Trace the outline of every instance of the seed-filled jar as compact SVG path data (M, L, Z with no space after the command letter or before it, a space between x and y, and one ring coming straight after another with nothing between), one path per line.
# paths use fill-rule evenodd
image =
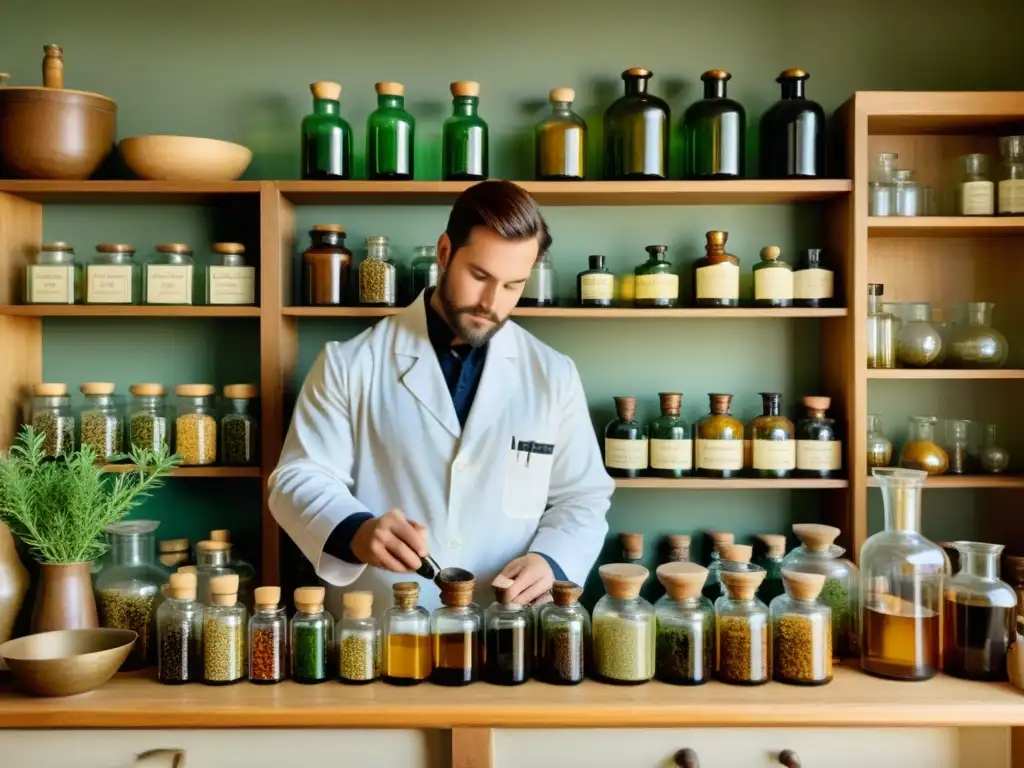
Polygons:
M330 654L333 643L334 618L324 608L325 589L321 587L300 587L295 590L294 597L296 612L291 620L290 633L291 663L292 678L298 682L310 684L323 682L330 676L329 667Z
M175 424L175 450L181 457L181 465L186 466L208 465L215 463L217 456L217 421L214 415L213 403L214 387L208 384L184 384L176 387L175 392L178 399L178 413Z
M359 304L371 306L394 306L397 301L397 266L389 259L389 238L382 236L374 236L366 238L367 256L359 266Z
M475 579L471 573L457 569L444 569L438 577L442 607L435 610L431 615L434 667L431 678L436 684L452 686L466 685L478 679L480 675L482 613L477 605L472 602Z
M228 466L252 466L257 464L257 424L254 401L258 393L257 386L249 384L235 384L224 387L223 395L227 403L228 412L221 419L221 437L222 441L221 462Z
M417 604L420 588L418 582L406 581L393 584L394 605L385 612L383 623L384 632L382 672L385 682L397 685L415 685L429 678L432 668L430 633L430 613Z
M26 266L25 304L73 304L80 299L80 267L75 264L74 250L67 242L57 242L42 245L33 263Z
M90 263L85 266L85 304L138 304L140 293L140 273L134 262L135 247L129 244L104 243L96 246L96 254Z
M246 678L247 613L245 607L237 600L238 578L236 574L213 577L210 581L211 604L203 607L203 681L208 684L219 685L233 683Z
M694 563L676 562L660 565L655 573L667 592L654 605L657 627L655 671L658 679L664 682L681 685L698 685L706 682L711 678L714 668L714 609L710 601L701 594L707 575L707 569Z
M781 572L786 593L777 597L771 602L770 609L772 632L771 638L773 678L780 682L804 685L822 685L832 680L832 625L830 608L818 599L825 580L825 575L798 572L786 569Z
M628 564L608 564L600 567L599 572L607 593L595 605L593 619L593 648L595 673L604 681L620 684L637 684L647 682L654 676L655 658L655 620L653 606L638 594L650 571L641 566Z
M36 433L44 434L43 451L46 457L53 458L60 455L72 453L75 449L76 420L71 411L67 385L62 383L40 383L34 385L31 418L31 424Z
M725 594L715 602L716 626L716 647L718 679L726 683L742 685L757 685L768 682L770 675L768 650L769 640L769 614L767 606L757 598L756 593L765 575L764 569L752 564L724 561L721 566L720 577Z
M342 682L358 684L369 683L376 679L379 673L379 653L380 629L376 618L372 615L373 593L368 591L354 591L343 594L343 615L338 624L338 643L339 677Z
M166 388L160 383L138 383L130 386L129 390L132 396L129 418L129 447L153 451L169 447L169 424L166 400Z
M168 243L156 245L157 256L144 266L144 303L149 304L176 305L193 305L194 265L192 257L192 249L189 245L181 243Z
M285 678L288 623L284 607L280 605L280 587L272 586L266 586L255 589L255 611L249 622L249 680L254 683L263 684L271 684L279 682Z
M537 663L539 677L549 683L565 685L574 685L583 681L585 673L585 664L591 639L591 619L585 608L577 602L583 588L571 581L555 581L552 590L552 601L541 607L538 619L539 651Z
M511 579L499 575L493 582L495 600L485 612L485 679L493 684L516 685L526 682L532 674L534 650L535 646L533 609L528 605L518 604L507 599L507 590L513 583Z
M158 681L165 684L179 684L197 681L201 678L203 665L202 646L202 606L196 599L196 574L188 572L171 573L166 593L167 597L158 609L156 619L158 643Z
M212 244L213 258L206 271L206 300L208 305L255 305L255 267L246 265L245 256L245 247L240 243L222 242Z
M346 232L343 226L328 224L316 224L309 232L312 244L303 254L305 289L305 304L312 306L343 306L351 303L350 295L349 276L353 253L345 247Z
M89 446L96 454L96 459L102 462L110 460L123 452L121 414L115 403L115 384L108 382L91 382L81 384L80 389L85 397L85 403L81 412L81 446Z

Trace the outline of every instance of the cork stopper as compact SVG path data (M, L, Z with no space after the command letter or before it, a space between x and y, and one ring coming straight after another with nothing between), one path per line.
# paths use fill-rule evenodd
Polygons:
M43 397L66 396L68 392L68 388L66 384L60 383L38 383L33 386L33 393L37 396Z
M582 588L574 582L561 580L553 582L552 591L552 598L554 603L559 606L564 607L575 605L582 593Z
M219 242L212 244L211 248L214 253L225 255L241 255L245 253L245 247L243 244L235 242Z
M450 84L450 89L453 97L479 97L481 89L480 83L472 81L455 81Z
M709 398L710 410L713 414L720 415L729 413L733 396L732 394L720 393L709 393Z
M669 551L669 558L673 561L684 561L689 560L691 541L691 536L686 534L671 534L666 537Z
M800 572L788 569L782 569L781 574L784 585L787 594L798 600L816 600L825 584L825 574Z
M473 592L475 588L475 577L469 572L461 569L445 568L438 576L436 580L441 592L440 599L442 604L451 607L466 607L472 602Z
M706 580L708 572L706 568L694 563L680 562L678 563L666 563L657 568L656 575L670 597L676 600L684 600L696 598L700 595Z
M723 585L727 588L729 597L736 600L749 600L754 598L758 588L766 576L765 570L757 566L746 564L723 567L720 576Z
M757 539L763 543L769 556L774 557L781 557L785 555L786 541L786 537L781 534L775 534L767 533L757 535Z
M93 395L108 396L113 394L116 388L114 383L110 382L88 382L80 385L80 391L85 395Z
M681 409L682 393L659 393L660 407L663 413L673 416L679 416Z
M210 530L209 541L213 542L230 543L231 539L230 530L225 529Z
M750 563L753 552L753 548L751 545L731 544L723 547L720 552L722 559L729 562L738 563Z
M636 405L637 399L634 397L614 397L618 419L629 421L634 420L636 413Z
M723 81L727 81L731 79L731 74L727 71L723 69L711 69L703 73L701 77L701 81L711 81L716 80Z
M622 74L622 78L624 79L628 77L652 77L654 73L650 70L642 67L633 67L625 70Z
M134 253L136 249L133 245L122 243L103 243L96 245L95 250L99 253L111 254L116 253Z
M640 559L643 555L643 549L644 537L642 533L634 532L625 532L619 534L619 538L623 551L624 556L628 559Z
M641 565L625 564L606 564L599 567L599 574L604 584L606 593L617 599L629 599L636 598L639 594L642 586L649 576L649 570Z
M494 591L496 601L503 604L507 604L512 602L506 598L507 589L513 585L513 580L502 575L498 575L492 582L491 585Z
M723 548L733 544L735 540L735 536L732 532L712 530L706 532L712 541L713 549L721 555Z
M179 571L170 575L167 593L170 597L180 600L195 599L197 587L197 576L195 573Z
M776 79L776 82L781 82L785 80L800 79L804 80L809 79L809 74L804 70L800 68L789 68L782 71Z
M178 566L176 573L185 574L189 573L197 576L198 571L196 566L192 565L187 565L185 566Z
M395 582L392 587L395 606L406 610L414 608L418 600L420 589L418 582L409 581Z
M839 528L827 525L810 523L794 524L792 530L806 548L813 551L822 552L828 550L841 533Z
M831 402L831 398L823 396L805 396L802 401L808 412L812 414L824 414L830 406Z
M350 618L357 619L363 619L368 618L372 615L373 597L373 593L369 591L354 591L343 594L343 604L345 615ZM322 599L320 609L322 611Z
M252 384L234 384L225 386L223 392L225 398L230 399L252 399L258 396L258 389L256 385Z
M165 243L156 245L155 250L160 253L181 254L192 254L192 249L190 245L183 243Z
M231 547L230 542L208 540L204 540L196 543L197 550L210 551L228 551Z
M211 595L211 599L214 605L227 606L234 605L237 601L239 578L237 574L229 574L211 578L209 584L209 588Z
M570 103L575 100L575 93L574 89L567 87L559 87L551 90L549 94L549 99L550 103L568 102Z
M310 84L310 89L314 98L320 100L326 100L339 101L342 90L342 85L338 83L329 81L318 81Z
M74 253L74 249L70 245L70 244L64 241L54 241L56 242L42 244L40 247L40 252L69 252Z
M158 544L158 549L161 554L184 552L188 551L190 543L188 539L171 539L169 540L161 540Z
M166 388L163 384L155 383L138 383L130 386L129 389L130 393L136 396L166 396Z
M214 385L206 384L183 384L175 387L175 394L180 397L208 397L213 395L215 391Z
M728 233L724 231L710 231L706 233L706 250L723 250L728 237Z
M271 610L277 608L280 602L281 592L280 587L272 586L257 587L254 591L254 602L257 608L264 610Z
M315 224L311 227L311 231L316 232L330 232L344 234L345 230L344 226L333 224Z
M777 246L766 246L760 250L760 257L762 261L775 261L781 256L781 249Z
M374 87L377 94L381 95L399 97L404 97L405 93L405 88L401 83L388 81L390 82L377 82Z
M293 596L294 603L297 610L307 613L316 613L322 611L325 597L325 587L300 587L295 589Z

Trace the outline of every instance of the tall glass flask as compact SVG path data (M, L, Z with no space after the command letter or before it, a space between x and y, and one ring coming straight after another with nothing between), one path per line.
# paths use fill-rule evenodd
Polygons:
M481 85L471 81L456 81L449 84L453 99L453 114L445 122L443 128L443 180L480 180L488 178L488 125L478 114Z
M826 173L826 128L824 111L820 105L806 98L804 88L809 75L805 70L795 68L782 71L776 80L781 86L781 98L763 114L760 124L760 161L762 178L771 179L823 177Z
M535 171L537 180L583 180L586 175L587 151L587 127L585 121L571 108L576 92L571 88L561 87L550 90L549 99L552 107L551 113L538 123L535 129Z
M745 151L746 117L744 108L736 101L726 96L727 84L732 75L724 70L714 69L705 72L701 77L703 84L703 98L690 106L685 113L682 127L684 154L683 176L687 179L738 179L745 177Z
M414 150L415 118L405 109L404 86L396 82L380 82L375 84L378 106L369 116L367 122L367 156L367 177L372 180L411 180L414 176Z
M892 314L882 310L880 303L884 288L882 284L872 283L868 287L867 330L866 334L867 352L867 368L872 369L891 369L896 367L896 319Z
M314 100L312 113L303 118L301 129L302 143L302 179L350 179L351 173L353 136L351 126L340 115L340 95L343 88L339 83L321 81L310 84Z
M647 91L649 81L653 76L652 72L644 68L632 68L624 71L621 76L625 84L625 93L606 110L604 117L605 155L604 180L664 179L668 178L669 156L670 111L667 103Z

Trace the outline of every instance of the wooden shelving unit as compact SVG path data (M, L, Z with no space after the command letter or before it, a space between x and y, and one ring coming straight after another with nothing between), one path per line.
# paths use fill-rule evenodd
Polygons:
M1014 475L943 475L926 479L926 489L1017 489L1024 488L1024 476ZM874 478L868 475L867 482L867 487L879 487L879 482Z
M172 476L182 478L261 478L261 467L200 466L196 467L179 467L173 471ZM116 473L133 471L136 466L132 464L108 464L104 466L104 471Z
M0 305L0 315L23 317L176 317L201 318L258 318L260 314L260 307L204 306L172 306L140 305L136 306L100 305Z
M1011 380L1024 379L1024 369L995 369L989 370L975 369L902 369L867 369L867 379L898 380Z
M609 308L603 309L560 307L524 307L512 310L513 317L601 320L600 319L789 319L804 319L844 317L848 314L846 308L796 308L776 309L754 308L714 309L681 308L673 309L649 309ZM400 312L399 308L347 307L284 307L281 314L290 317L323 317L376 318L394 315Z
M935 216L933 217L869 217L868 221L869 235L873 237L966 237L989 236L1010 236L1024 234L1024 217L975 217Z
M692 477L679 479L671 479L643 477L645 478L616 478L616 489L660 489L683 490L805 490L844 489L849 487L849 482L844 479L815 479L799 478L779 479L757 478L739 478L723 479Z

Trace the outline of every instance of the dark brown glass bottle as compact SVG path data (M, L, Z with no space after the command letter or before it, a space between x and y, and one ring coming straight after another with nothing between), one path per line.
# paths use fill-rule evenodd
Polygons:
M781 86L781 99L767 109L760 121L760 169L762 178L772 179L824 177L826 173L826 125L822 106L804 96L804 85L810 74L800 69L786 69L775 79Z
M727 71L715 69L706 72L701 76L704 86L703 98L693 104L686 110L683 123L684 168L683 173L685 179L742 179L745 174L745 111L740 104L726 96L726 85L731 76Z
M625 94L608 107L604 116L605 180L623 180L664 179L668 178L669 154L670 111L666 102L647 92L648 82L653 76L652 71L642 68L632 68L621 73L625 84Z
M842 467L842 443L836 430L835 421L825 416L832 400L828 397L816 396L805 396L802 401L807 411L807 417L798 421L796 433L797 445L795 477L831 478L840 476Z
M314 306L339 306L351 304L349 273L353 255L344 245L346 234L343 226L318 224L310 230L311 245L303 254L306 305Z
M725 244L729 234L723 231L711 231L706 233L706 255L694 263L694 302L699 307L739 307L739 258L725 251Z
M646 428L636 420L636 397L615 397L617 417L609 422L605 430L605 464L608 474L614 477L640 477L648 468L648 445Z
M710 413L699 420L696 426L695 464L696 473L701 476L721 478L739 477L742 473L744 461L744 433L743 424L731 415L730 408L733 394L709 394L710 406Z
M754 477L775 478L785 478L791 475L796 465L796 448L793 423L780 413L781 393L760 393L763 405L763 413L751 421L745 433L751 444L751 472Z

